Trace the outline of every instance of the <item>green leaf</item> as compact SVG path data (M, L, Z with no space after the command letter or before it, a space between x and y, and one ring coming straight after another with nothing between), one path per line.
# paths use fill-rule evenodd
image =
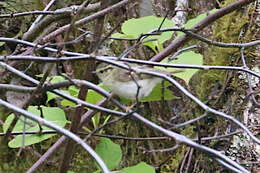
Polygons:
M198 23L208 16L207 13L203 13L201 14L195 18L194 18L190 20L185 24L185 28L188 29L192 28L193 27ZM209 14L211 14L217 11L217 9L211 9L213 10L209 11Z
M65 80L66 79L62 76L51 76L53 77L48 77L47 80L52 79L50 81L51 83L55 83L60 82Z
M45 140L50 138L56 135L57 134L45 134L43 135L26 135L25 138L24 146L28 146L33 144L38 143ZM22 147L22 142L23 138L22 135L19 135L16 137L8 143L8 146L11 148L17 148ZM32 131L34 129L28 129L28 131ZM44 130L46 130L45 128ZM35 129L34 130L35 132Z
M125 34L132 35L135 37L133 38L138 38L141 34L145 34L151 31L151 30L155 30L159 27L163 20L163 17L147 16L145 17L144 17L136 19L130 19L123 23L122 28L122 32ZM161 43L171 38L171 32L167 32L167 33L161 35L149 37L148 39L158 39ZM173 22L170 20L166 19L163 24L161 28L163 29L164 28L173 27Z
M74 97L77 98L79 91L79 89L74 86L70 86L68 89L68 91L64 91L65 93ZM63 106L71 106L71 107L76 105L77 104L73 102L66 99L62 99L61 104Z
M88 92L86 100L88 103L95 104L102 100L104 97L100 94L95 91L90 89Z
M70 86L68 90L70 94L71 95L76 96L74 95L78 95L79 91L78 87L77 89L74 85L72 86Z
M162 83L157 84L153 90L150 94L150 95L142 99L141 98L141 102L158 101L162 100L163 96L164 98L164 100L170 100L178 98L179 97L174 96L174 93L170 90L166 88L171 85L170 82L167 81L166 80L162 86ZM163 90L164 87L164 92Z
M113 35L112 33L112 38L124 38L133 39L136 38L132 35L128 35L119 33L114 33Z
M163 19L162 17L148 16L136 19L135 18L127 20L127 21L123 23L121 30L122 30L123 34L117 33L113 34L112 37L127 38L137 38L142 34L146 34L152 30L157 30L161 23L162 23ZM159 51L162 50L162 45L165 41L170 39L171 37L173 32L165 32L160 35L152 36L150 36L143 41L146 41L151 39L155 39L158 41L150 41L143 44L146 45L150 47L156 52L157 52L156 47ZM173 27L174 25L172 21L167 19L166 19L163 24L161 28L166 28Z
M95 150L97 153L102 159L105 163L109 169L109 170L113 170L118 167L119 164L122 158L122 152L120 146L117 144L116 144L109 139L107 138L101 138L100 143L97 145Z
M5 43L6 42L0 42L0 46L3 46Z
M92 173L102 173L102 171L100 170L96 170L96 171Z
M121 28L123 34L119 33L115 33L111 36L113 37L120 38L137 38L142 34L146 34L150 32L152 30L157 30L163 20L163 18L161 17L149 16L148 16L140 18L136 19L137 18L130 19L124 22ZM148 46L153 49L157 54L157 50L161 51L163 48L162 44L167 40L169 40L172 36L173 32L165 32L160 35L154 36L150 36L143 41L146 41L151 39L155 39L158 41L150 41L142 44ZM187 29L191 28L201 21L206 17L207 17L207 13L203 13L195 18L188 21L187 22L183 27ZM173 21L166 19L163 24L161 28L163 29L166 28L170 28L174 27L174 25ZM183 32L177 32L177 35L175 39L178 39L182 34L183 36ZM218 10L214 9L209 12L209 13L213 13Z
M195 18L188 20L186 24L184 26L185 29L190 29L195 26L195 25L201 21L205 18L207 17L207 13L203 13L201 14ZM177 39L185 33L181 32L177 32L177 37L174 39ZM208 12L211 14L217 11L217 9L212 9L212 10Z
M47 94L47 103L51 100L56 98L61 97L53 93L48 91ZM68 94L69 96L69 91L65 90L62 90L62 91L64 94Z
M66 79L62 76L54 76L50 77L47 77L46 81L51 81L49 82L53 84L54 83L60 82L65 80ZM53 93L48 91L47 94L47 99L46 103L47 103L51 100L59 97L59 96ZM35 75L38 77L43 77L44 74L38 74L40 75ZM68 93L68 91L64 90L63 90L67 95ZM65 75L67 74L62 74Z
M64 111L61 109L57 107L47 107L41 106L43 113L44 118L49 121L54 123L59 126L64 127L67 122ZM36 134L32 134L30 135L25 135L25 146L31 145L37 143L38 143L51 137L57 134L46 134L40 135ZM22 146L22 141L23 135L18 135L7 144L11 148L17 148ZM32 120L26 119L26 131L34 131L38 132L40 130L38 124ZM13 130L13 132L23 132L24 122L25 117L21 117L23 121L19 120L16 124ZM7 118L3 126L4 133L5 132L6 132L11 123L14 118L14 114L10 114ZM28 111L38 116L40 116L40 110L37 109L37 106L29 106ZM43 130L51 130L50 128L43 126L42 125Z
M172 64L181 64L198 65L202 65L203 63L203 57L199 54L196 53L192 51L187 51L178 56L176 60L173 60L169 63ZM183 69L186 71L174 74L174 76L176 76L186 81L186 83L189 83L189 81L193 75L195 73L199 70L197 69ZM155 67L159 69L172 71L176 70L180 70L181 69L174 68L170 68L166 69L162 67ZM169 60L165 59L161 62L168 63L168 61Z
M120 171L120 173L155 173L155 169L151 166L145 163L145 162L141 162L135 166L125 168Z
M67 106L72 107L76 105L77 104L73 102L66 99L64 99L61 101L61 105L66 107Z
M59 82L64 80L66 79L62 76L49 76L51 77L47 77L46 80L47 81L51 81L49 82L54 83ZM44 75L45 74L39 74L35 76L42 78ZM62 75L66 76L65 72L64 74L63 72Z
M100 94L93 90L89 89L88 92L86 100L88 103L95 104L102 100L104 97ZM69 86L69 91L70 95L75 96L73 97L77 97L79 90L73 86L71 86L70 88ZM73 106L77 105L75 103L65 99L63 99L61 103L63 107L64 106ZM106 90L107 90L104 86L103 84L99 84L98 86Z

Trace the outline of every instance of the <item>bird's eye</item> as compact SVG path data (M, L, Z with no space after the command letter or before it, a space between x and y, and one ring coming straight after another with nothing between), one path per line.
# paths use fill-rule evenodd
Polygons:
M100 73L102 74L104 71L105 70L101 70Z

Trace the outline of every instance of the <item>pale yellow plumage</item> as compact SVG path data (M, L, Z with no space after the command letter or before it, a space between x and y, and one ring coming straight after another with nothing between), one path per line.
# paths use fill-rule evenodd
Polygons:
M149 95L153 89L158 83L162 81L162 78L156 77L151 75L143 74L138 74L132 71L127 70L114 66L103 63L101 63L97 68L96 72L97 76L101 79L104 85L109 88L112 92L113 93L121 97L122 97L133 100L136 99L138 88L136 82L140 87L138 95L138 99L140 99ZM131 64L127 64L130 65L136 68L141 68L145 70L162 73L169 73L164 71L152 68L142 66L138 66Z

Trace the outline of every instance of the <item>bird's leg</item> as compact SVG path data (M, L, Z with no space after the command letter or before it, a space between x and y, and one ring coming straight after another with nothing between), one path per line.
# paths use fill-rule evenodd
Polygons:
M136 108L134 108L137 105L137 103L132 104L131 105L126 107L126 109L125 108L126 112L136 112L137 109ZM134 108L134 109L133 109Z

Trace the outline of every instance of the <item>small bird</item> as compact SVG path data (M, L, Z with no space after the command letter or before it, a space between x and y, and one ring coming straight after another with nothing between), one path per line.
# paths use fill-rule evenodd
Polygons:
M96 72L95 72L104 85L109 88L112 92L112 93L124 98L132 100L135 100L136 98L141 99L149 95L157 84L163 80L163 79L152 75L144 74L140 74L133 71L120 68L109 64L103 63L102 63L97 66ZM144 66L140 66L128 63L124 63L124 64L130 66L128 67L141 68L139 69L155 72L166 74L170 74L180 72L182 70L170 72ZM138 86L140 87L138 92ZM138 93L138 98L137 95L137 91Z

